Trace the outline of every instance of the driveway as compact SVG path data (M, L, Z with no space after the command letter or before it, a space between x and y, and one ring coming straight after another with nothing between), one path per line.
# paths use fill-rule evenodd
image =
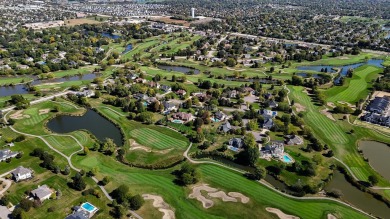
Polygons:
M9 219L8 215L12 214L11 213L8 209L8 208L4 206L0 206L0 219Z

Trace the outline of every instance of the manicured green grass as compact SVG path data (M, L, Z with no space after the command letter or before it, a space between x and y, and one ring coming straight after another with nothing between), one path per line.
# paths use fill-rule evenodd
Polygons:
M67 76L73 76L79 74L84 74L91 73L93 69L94 69L99 66L85 66L87 67L82 67L78 69L73 69L60 71L54 72L52 73L54 74L56 78L61 78Z
M44 137L46 141L54 147L66 155L69 156L73 153L81 149L80 147L73 138L66 136L59 136L53 135L55 136L48 136Z
M330 89L326 90L325 94L328 98L326 99L331 102L344 101L352 103L356 102L360 99L365 99L369 92L368 88L371 87L370 82L378 76L382 69L372 66L362 66L354 70L352 79L346 79L344 86L335 86Z
M0 86L8 85L13 84L23 83L29 81L31 81L31 78L25 77L1 77L0 80Z
M151 147L156 149L161 150L172 148L178 148L182 149L186 147L187 143L185 141L179 140L169 136L163 134L155 130L154 130L147 128L142 128L138 129L135 129L131 131L130 130L130 135L138 142L143 145Z
M129 167L113 162L112 158L102 156L102 155L93 153L87 157L76 156L73 160L85 169L90 169L96 167L99 169L98 178L108 175L117 179L109 187L113 189L118 185L123 184L127 184L130 188L133 194L142 193L149 193L162 196L167 203L175 209L175 214L176 218L265 218L275 218L275 216L265 211L265 207L274 207L279 208L283 211L304 218L326 218L327 212L336 212L345 218L366 218L351 209L329 201L298 201L287 198L253 181L248 180L240 174L235 173L220 167L211 165L202 165L198 167L201 174L202 182L227 192L235 191L240 192L249 197L251 201L246 204L221 202L214 198L215 206L209 209L204 209L198 200L187 198L190 192L190 188L183 188L173 183L174 176L170 174L173 170L172 169L159 171L143 170Z
M377 173L370 166L357 151L357 142L361 139L368 139L390 143L390 139L386 136L380 134L371 129L361 127L351 126L348 122L341 120L332 121L324 115L320 113L321 107L314 105L308 95L304 93L302 87L297 87L289 86L291 92L289 97L306 107L304 119L307 125L312 128L316 136L329 146L335 152L335 156L343 161L351 168L354 173L360 180L367 181L370 175L374 175L378 176L380 180L379 185L384 186L390 185L390 182L382 177ZM350 134L350 129L356 131L352 134Z

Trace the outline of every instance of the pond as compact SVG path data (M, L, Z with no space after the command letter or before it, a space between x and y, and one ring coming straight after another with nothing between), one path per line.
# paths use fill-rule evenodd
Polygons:
M110 38L111 39L115 39L113 40L121 38L121 36L110 33L106 33L108 32L100 34L104 37Z
M93 73L89 73L89 74L78 75L74 76L59 78L52 79L40 80L36 78L32 78L31 86L48 83L55 83L71 81L88 80L92 80L98 76L98 75ZM17 84L19 85L9 86L0 86L0 97L8 96L18 94L28 94L29 92L26 88L26 84Z
M369 162L369 163L377 172L390 181L390 169L389 171L390 163L390 146L386 145L386 144L374 141L360 141L359 144L359 149L363 151L364 157L368 158Z
M296 73L297 76L300 76L304 78L321 78L321 75L317 74L305 73Z
M185 74L187 74L191 71L193 71L194 74L198 74L201 72L197 69L187 67L179 66L172 66L159 64L157 67L164 70L168 71L172 71L181 72Z
M52 119L47 123L47 127L54 132L63 134L72 132L78 130L84 129L90 131L98 140L102 141L106 138L110 138L114 140L114 141L118 146L122 146L122 135L120 129L116 127L113 123L103 117L96 112L92 110L88 109L86 113L82 116L77 116L61 115L56 117Z
M341 77L345 77L346 76L349 69L355 69L363 65L372 65L378 67L383 68L382 62L383 64L384 60L378 59L370 59L369 61L348 65L337 66L325 65L301 66L297 67L298 70L307 71L314 71L321 72L321 69L323 72L334 73L338 72L334 69L341 69L340 73L340 77L336 77L334 81L337 85L340 81Z
M132 50L133 48L132 44L130 44L126 46L125 49L122 54L124 54Z
M387 218L390 214L390 210L385 203L380 201L376 199L371 195L367 193L361 191L348 182L345 178L343 174L338 171L336 171L333 176L332 180L325 186L325 190L329 191L334 190L341 191L342 195L341 199L353 205L366 212L371 213L375 215L383 218Z

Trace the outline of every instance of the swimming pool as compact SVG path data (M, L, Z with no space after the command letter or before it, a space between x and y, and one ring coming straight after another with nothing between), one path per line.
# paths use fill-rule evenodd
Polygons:
M285 154L283 156L283 162L288 163L292 163L293 161L293 160L289 155Z
M213 117L210 119L214 122L219 122L220 120Z
M172 120L173 124L174 123L182 124L184 122L180 120Z
M81 205L82 208L91 213L92 212L96 211L97 209L97 208L88 202L84 203Z
M228 150L229 149L235 152L239 152L239 148L234 147L232 146L228 146Z

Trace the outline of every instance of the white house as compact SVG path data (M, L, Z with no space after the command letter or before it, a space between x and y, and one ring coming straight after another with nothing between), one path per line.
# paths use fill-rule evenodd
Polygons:
M11 173L16 182L18 182L18 181L32 178L32 175L33 171L27 168L22 167L24 166L20 166L18 167L13 171Z

